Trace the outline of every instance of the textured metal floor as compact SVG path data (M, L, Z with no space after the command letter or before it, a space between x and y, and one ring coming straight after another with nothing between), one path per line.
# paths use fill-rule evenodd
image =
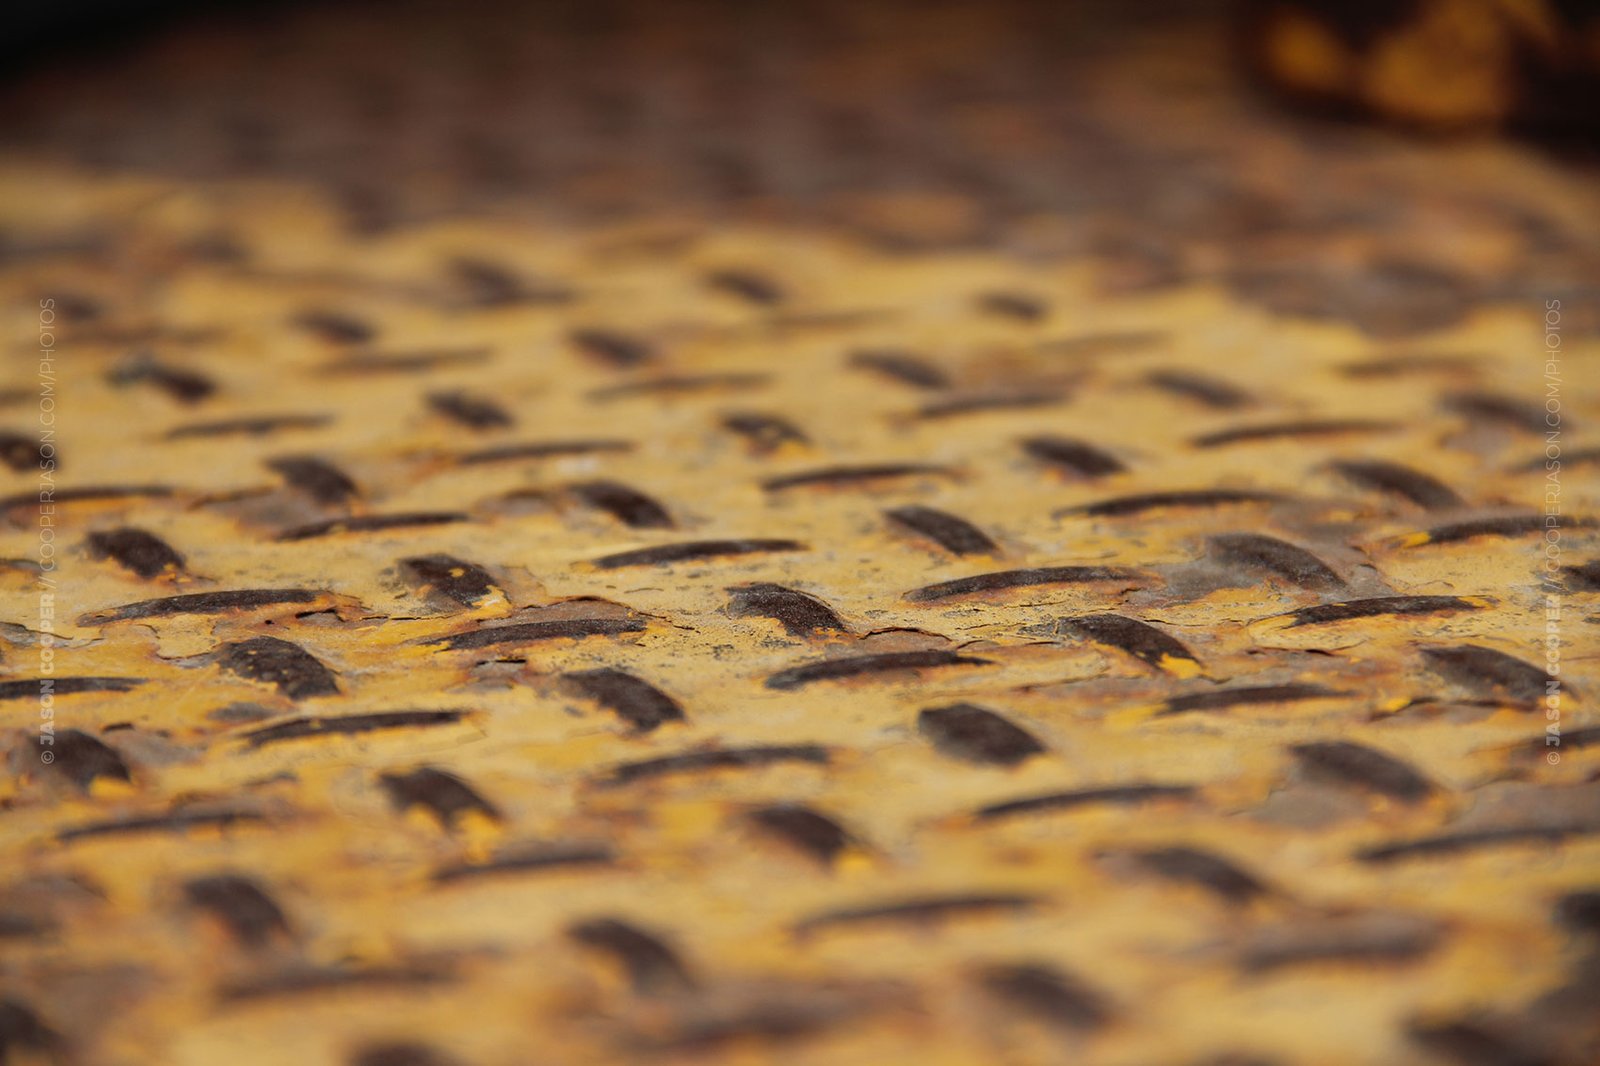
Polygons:
M12 85L0 186L0 296L7 320L0 589L8 773L0 793L0 1062L392 1065L646 1062L1324 1064L1597 1062L1600 872L1595 639L1600 202L1592 174L1504 144L1424 145L1283 118L1232 84L1214 25L961 6L732 13L719 7L504 11L442 26L437 9L289 11L271 25L201 27ZM39 333L53 342L52 538L41 570ZM1557 391L1546 380L1546 305L1559 304ZM40 676L53 668L52 735L41 731ZM1560 662L1559 718L1549 718L1547 648ZM1560 488L1557 556L1545 514L1548 488Z

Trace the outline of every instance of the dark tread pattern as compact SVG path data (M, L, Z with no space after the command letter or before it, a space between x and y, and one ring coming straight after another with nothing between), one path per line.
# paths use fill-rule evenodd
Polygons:
M1592 1062L1600 812L1596 663L1595 348L1600 206L1591 176L1500 144L1444 153L1276 117L1229 85L1217 26L1132 5L842 3L598 3L490 6L444 29L437 5L397 5L381 19L326 5L170 37L0 88L0 280L13 373L0 388L0 744L0 1061L411 1066L571 1063L1203 1063ZM52 501L59 569L41 569L33 335L38 300L52 300L63 427ZM1545 325L1561 301L1561 514L1550 526Z

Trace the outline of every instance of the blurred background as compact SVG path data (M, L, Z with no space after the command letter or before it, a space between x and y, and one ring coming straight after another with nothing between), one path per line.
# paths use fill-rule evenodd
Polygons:
M1097 258L1109 289L1141 289L1210 278L1279 311L1346 318L1379 335L1446 326L1477 300L1566 297L1572 329L1592 328L1597 251L1575 237L1571 216L1595 205L1547 195L1538 176L1507 175L1512 165L1592 178L1600 116L1600 23L1594 2L1543 0L1414 0L1405 3L1268 0L1247 3L844 0L672 0L258 2L224 6L168 2L11 5L4 18L7 73L0 87L0 142L8 153L84 166L206 180L271 178L314 182L334 194L356 235L463 212L550 215L584 222L667 212L843 225L890 248L983 246ZM1524 144L1534 163L1508 164L1501 140Z

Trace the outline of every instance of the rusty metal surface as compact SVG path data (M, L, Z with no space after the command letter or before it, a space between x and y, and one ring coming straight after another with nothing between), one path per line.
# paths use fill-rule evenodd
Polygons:
M1595 1061L1600 788L1595 742L1595 285L1600 219L1592 174L1504 144L1425 147L1276 117L1227 80L1214 29L1110 22L1125 46L1110 56L1064 14L1058 65L1035 8L823 9L803 34L623 7L595 26L511 11L453 38L431 10L289 13L275 29L184 31L77 79L42 74L15 86L0 186L0 295L7 319L0 586L7 771L0 812L0 1062L405 1064L618 1063L1585 1063ZM38 334L48 327L56 436L40 455ZM511 169L482 174L449 147L472 130ZM341 103L388 100L400 124L368 128ZM40 477L48 472L53 553L41 556ZM249 91L195 93L224 69ZM497 63L444 60L499 40ZM235 137L247 101L259 136Z

